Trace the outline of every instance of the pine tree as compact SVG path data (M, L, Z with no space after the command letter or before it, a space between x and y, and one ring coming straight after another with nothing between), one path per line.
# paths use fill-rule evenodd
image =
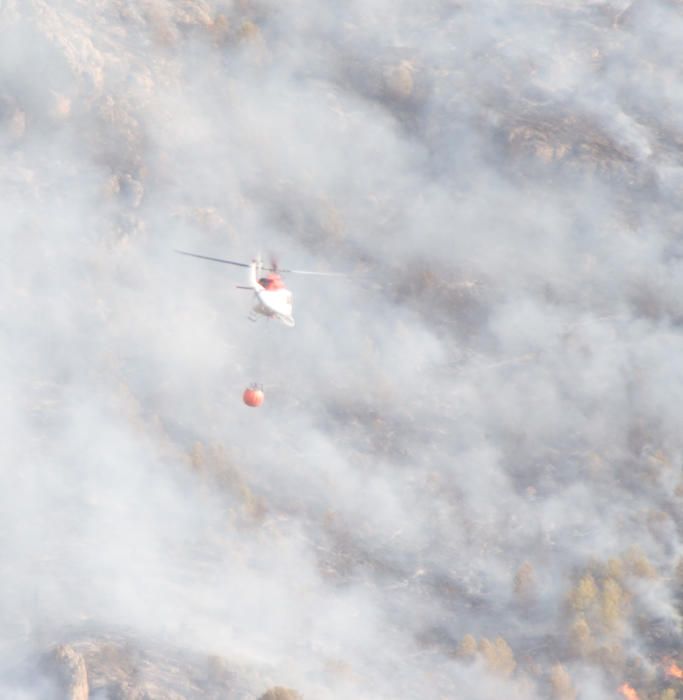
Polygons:
M476 656L477 650L477 640L471 635L467 633L460 642L456 651L456 657L463 659L472 659Z
M595 604L598 598L599 591L592 574L588 573L582 577L570 594L570 598L572 607L576 612L585 612Z
M514 671L517 665L512 650L506 641L501 637L497 637L493 643L486 638L482 638L479 644L479 650L486 662L490 670L499 675L506 678L510 677Z
M656 571L644 553L638 546L634 546L627 551L625 558L630 574L642 578L652 579L657 577Z
M558 664L552 667L550 674L550 681L554 700L576 700L577 695L572 683L571 677L565 668L562 665Z
M603 588L601 598L601 614L603 625L607 630L612 631L617 629L622 619L625 605L625 597L624 592L618 582L612 578L607 578L603 583Z
M592 633L589 625L583 616L579 616L572 625L570 632L571 645L574 652L581 657L586 657L594 650L594 642Z
M609 559L606 566L607 576L614 579L619 581L623 578L624 572L624 566L622 561L619 557L615 557Z
M514 579L514 590L518 601L524 603L528 602L534 597L536 590L536 586L535 575L533 567L527 560L518 569Z

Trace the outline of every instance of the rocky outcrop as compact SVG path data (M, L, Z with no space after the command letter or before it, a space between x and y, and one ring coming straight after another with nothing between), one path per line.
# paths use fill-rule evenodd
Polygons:
M302 696L294 690L281 687L275 687L270 689L259 698L259 700L302 700Z
M249 698L256 700L272 676L272 669L240 662L223 657L195 654L157 642L142 645L129 638L118 636L76 638L67 644L61 644L43 656L40 666L43 672L36 681L34 665L18 683L23 687L34 687L35 683L44 683L34 692L43 700L89 700L99 698L112 700L245 700ZM263 696L273 700L300 700L300 696L283 688L273 688L271 692L281 693Z
M57 647L49 657L48 668L50 675L54 677L60 697L64 700L89 700L89 686L86 666L83 656L72 647L65 644Z

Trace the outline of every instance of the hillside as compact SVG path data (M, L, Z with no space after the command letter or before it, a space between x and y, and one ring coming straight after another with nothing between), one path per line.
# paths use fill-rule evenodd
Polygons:
M339 4L297 0L6 0L0 4L0 165L3 273L0 277L2 404L0 519L0 698L120 700L353 700L536 700L683 700L683 436L679 416L683 398L683 87L683 4L678 0L423 0L355 0ZM261 318L252 324L244 271L174 254L174 248L246 262L259 252L286 268L346 272L344 278L284 275L294 297L295 329ZM264 385L265 403L256 410L242 405L242 390L254 381Z

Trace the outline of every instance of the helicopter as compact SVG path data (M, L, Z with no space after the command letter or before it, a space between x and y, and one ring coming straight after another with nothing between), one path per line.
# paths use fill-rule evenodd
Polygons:
M254 304L249 319L255 321L258 315L277 320L289 327L294 327L295 321L292 314L293 306L293 294L286 287L280 273L325 276L345 277L345 273L329 272L318 272L302 270L280 269L274 260L269 267L265 267L262 262L260 254L249 263L218 258L176 249L176 253L206 260L248 268L248 285L235 285L238 289L254 291Z

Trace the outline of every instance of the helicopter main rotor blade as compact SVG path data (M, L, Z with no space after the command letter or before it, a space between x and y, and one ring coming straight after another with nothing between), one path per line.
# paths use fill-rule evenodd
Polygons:
M175 252L188 256L194 257L226 264L229 264L247 268L251 266L247 263L245 263L212 257L175 249Z
M350 276L346 273L338 272L328 272L308 271L304 270L284 269L278 269L277 271L282 273L321 276L347 277Z

